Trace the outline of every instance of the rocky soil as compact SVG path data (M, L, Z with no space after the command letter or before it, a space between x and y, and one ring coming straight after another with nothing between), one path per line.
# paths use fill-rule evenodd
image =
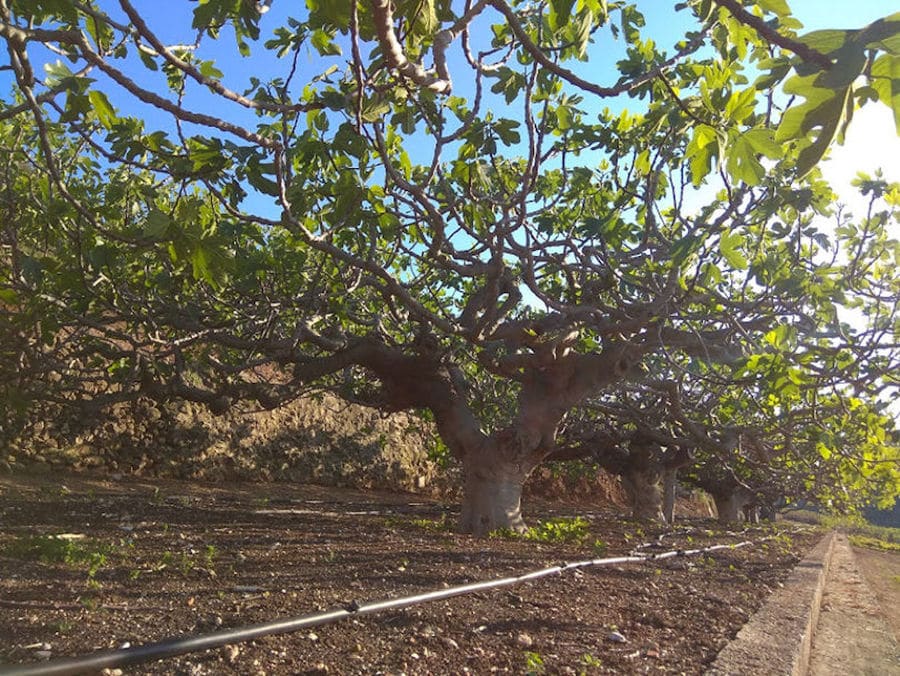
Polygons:
M625 554L662 536L661 549L695 548L706 544L753 540L755 545L641 564L624 564L573 571L501 589L485 591L132 667L127 673L168 674L462 674L701 673L819 536L808 530L777 532L765 526L738 533L723 531L711 520L690 520L672 531L628 521L611 509L575 508L529 500L525 507L530 522L565 517L561 541L500 538L478 540L452 533L455 507L418 496L270 483L210 483L59 475L41 477L0 474L0 664L20 664L299 616L335 607L426 592L475 581L516 575L563 562ZM588 520L584 531L570 526L576 513Z

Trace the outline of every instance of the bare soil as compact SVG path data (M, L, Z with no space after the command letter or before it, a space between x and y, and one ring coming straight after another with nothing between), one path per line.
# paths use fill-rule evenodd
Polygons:
M471 582L514 575L564 562L625 554L665 533L663 549L694 548L714 543L758 540L754 546L643 564L626 564L573 571L515 586L450 599L129 668L128 674L249 674L676 673L699 674L820 536L809 530L774 531L760 526L741 533L723 531L711 520L689 520L673 531L629 521L611 509L585 509L530 501L525 507L529 521L580 514L590 521L590 534L580 542L547 543L505 538L478 540L451 532L456 508L410 495L279 484L205 484L166 480L107 479L65 475L54 478L0 476L0 664L18 664L264 622L351 604L415 594ZM67 562L40 549L54 533L74 535Z
M880 612L888 624L896 641L900 642L900 553L857 548L852 549L858 565L865 579L873 593L878 603Z

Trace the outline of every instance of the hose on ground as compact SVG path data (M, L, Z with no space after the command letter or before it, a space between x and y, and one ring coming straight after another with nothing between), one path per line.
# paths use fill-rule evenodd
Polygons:
M126 666L201 651L256 639L266 636L294 632L304 629L333 623L350 618L404 608L422 603L441 600L461 595L509 586L577 569L608 565L655 562L674 557L691 556L724 549L734 549L752 545L751 540L733 544L723 544L688 550L681 549L652 554L634 554L626 556L570 562L514 576L461 585L405 597L362 603L352 601L343 607L312 614L194 636L169 638L161 641L122 649L94 653L86 655L12 667L0 667L0 676L63 676Z

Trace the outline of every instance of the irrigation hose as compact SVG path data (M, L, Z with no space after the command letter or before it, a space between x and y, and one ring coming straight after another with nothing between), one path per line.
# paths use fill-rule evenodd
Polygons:
M360 604L354 601L341 608L337 608L323 612L190 637L176 637L153 643L121 649L13 667L0 667L0 676L63 676L126 666L224 646L272 635L294 632L304 629L333 623L341 620L453 597L470 593L509 586L576 569L596 566L652 562L680 556L691 556L723 549L734 549L750 545L750 540L733 544L716 545L690 550L674 550L657 554L642 554L565 563L515 576L455 586L421 594Z

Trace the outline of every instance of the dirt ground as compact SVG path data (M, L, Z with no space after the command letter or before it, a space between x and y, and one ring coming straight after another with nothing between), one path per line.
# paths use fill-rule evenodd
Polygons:
M451 532L456 507L421 500L418 496L275 484L201 484L176 481L90 478L69 475L42 479L8 475L0 477L0 664L20 664L237 627L526 572L565 562L625 554L665 533L662 528L630 522L611 510L582 510L532 502L524 506L529 521L581 514L589 521L589 532L577 542L538 542L498 537L481 541ZM709 520L692 520L665 534L659 551L752 539L754 546L643 564L625 564L572 571L506 588L472 594L128 668L128 674L487 674L701 673L820 535L803 529L776 533L770 526L728 533Z
M896 553L859 548L854 548L853 551L858 565L868 585L878 602L879 607L884 618L887 622L896 640L900 643L900 554Z

